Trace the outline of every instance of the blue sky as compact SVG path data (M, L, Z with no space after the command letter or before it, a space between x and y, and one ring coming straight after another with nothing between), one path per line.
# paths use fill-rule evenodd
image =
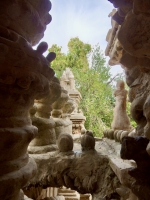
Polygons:
M93 46L99 43L102 51L104 52L107 44L106 40L106 36L108 31L111 27L111 20L108 16L111 11L112 11L113 7L111 3L106 0L51 0L52 6L50 13L52 16L52 22L47 26L47 30L45 31L45 35L42 41L46 41L48 43L49 47L53 44L58 44L56 45L62 46L63 52L66 53L67 51L67 44L71 37L77 37L84 42L92 45ZM113 66L111 71L114 76L117 72L122 72L121 66Z

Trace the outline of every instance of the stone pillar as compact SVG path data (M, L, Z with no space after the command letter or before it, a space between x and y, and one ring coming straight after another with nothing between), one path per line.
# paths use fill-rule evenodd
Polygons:
M40 154L56 150L57 148L56 142L55 123L53 119L51 117L50 119L52 108L52 103L54 102L60 97L61 89L58 79L55 77L50 83L50 94L46 97L42 99L38 100L35 100L34 106L30 111L32 122L32 124L38 127L38 134L36 134L36 136L31 142L29 145L28 150L28 152L32 154L36 153Z
M53 120L55 121L55 127L56 139L58 139L59 135L62 133L64 133L64 129L65 123L63 119L62 118L62 112L63 114L62 108L63 108L65 104L68 100L69 99L68 92L62 88L61 89L61 94L59 98L52 104L52 108L53 108L52 112L51 112Z
M68 100L64 105L62 109L63 113L62 114L62 119L64 120L65 124L64 129L64 133L68 133L72 135L72 121L70 120L71 114L75 108L75 103L73 99L69 98Z
M49 80L54 76L54 72L49 66L49 62L52 58L49 54L46 60L41 54L47 49L47 44L41 43L36 50L32 50L32 45L38 43L43 36L47 24L51 21L51 17L48 13L51 7L51 3L47 0L17 1L13 0L11 1L8 0L4 1L0 1L1 12L0 13L0 77L0 147L0 199L7 200L20 200L24 199L21 189L25 186L31 177L33 177L36 171L36 163L28 156L27 149L29 143L34 137L37 132L37 128L33 126L29 116L29 109L33 106L34 99L38 99L43 97L49 93Z

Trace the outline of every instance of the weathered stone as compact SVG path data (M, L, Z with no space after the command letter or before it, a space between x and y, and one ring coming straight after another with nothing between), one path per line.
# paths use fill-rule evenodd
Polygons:
M92 131L86 131L86 133L81 137L81 141L82 151L94 150L95 148L95 139L93 135Z
M120 154L122 159L131 159L135 161L137 165L137 167L136 168L132 168L128 170L128 173L137 180L142 183L150 183L150 174L149 170L150 166L150 157L148 154L146 150L147 144L148 146L149 141L147 138L141 137L134 137L136 138L130 137L124 137L122 140L122 145Z
M125 50L126 51L130 54L134 56L141 57L150 57L150 53L149 49L150 43L149 45L150 31L150 18L146 16L140 15L136 15L131 11L130 11L127 16L118 33L118 38L122 45ZM144 35L143 33L144 30Z
M69 134L61 133L63 134L59 135L58 140L58 147L60 152L66 152L74 150L73 149L73 139L71 135Z
M117 87L114 93L115 99L116 97L116 102L114 110L114 114L113 121L111 125L112 129L115 130L130 130L131 128L130 122L126 112L126 106L127 94L127 90L124 89L125 85L124 87L124 82L120 80L119 82L118 80L116 87Z
M1 136L0 145L0 186L1 184L0 193L0 199L19 200L24 199L23 194L20 189L24 187L29 180L31 178L35 175L36 169L36 163L28 156L27 149L28 145L37 133L37 128L33 126L29 115L29 110L32 106L35 99L39 99L44 97L49 94L49 81L54 77L54 71L49 66L49 60L42 55L47 49L48 45L45 43L39 44L36 51L32 49L32 45L38 43L43 36L47 24L51 21L51 17L48 13L51 7L51 3L47 0L43 1L39 0L27 1L10 1L0 1L0 46L1 51L0 58L0 116L0 138ZM50 53L48 58L51 57Z

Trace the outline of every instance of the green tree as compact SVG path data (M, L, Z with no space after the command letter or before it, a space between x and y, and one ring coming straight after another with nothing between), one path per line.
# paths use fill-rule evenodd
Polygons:
M56 58L51 64L52 67L55 71L58 78L62 75L63 70L67 67L71 68L72 70L75 69L76 69L81 72L81 71L84 72L89 68L88 55L90 54L91 50L92 49L90 44L82 43L84 42L80 41L78 37L74 38L72 38L68 43L68 52L69 53L65 54L62 52L62 47L60 47L55 44L49 49L50 53L52 51L56 53ZM79 72L74 75L78 76ZM76 73L76 70L75 71Z
M53 44L49 50L49 52L55 52L56 54L56 58L52 63L51 61L51 66L55 71L56 74L58 78L62 75L63 69L64 71L67 66L67 60L66 62L67 57L66 54L62 53L62 47L60 47L55 44L54 45Z
M108 84L111 76L110 72L110 67L105 64L105 59L100 49L99 45L97 45L92 49L90 44L84 43L77 38L71 38L68 44L68 53L66 54L62 53L61 48L54 44L48 51L54 51L57 55L56 60L51 63L52 67L55 71L58 78L62 75L63 70L67 67L70 67L75 77L76 82L76 86L82 95L82 99L80 105L80 109L82 109L86 117L86 121L85 125L86 129L92 129L96 136L102 136L102 132L107 128L109 128L112 120L112 115L114 99L112 95L112 88L110 84Z
M91 129L93 130L96 136L102 136L102 133L104 129L110 128L111 123L113 114L113 110L114 98L112 94L112 89L111 85L107 84L107 83L111 76L110 72L110 67L105 64L105 60L98 44L93 50L91 57L91 66L84 75L83 73L80 82L81 87L79 89L82 95L81 107L86 117L86 121L85 124L86 128Z

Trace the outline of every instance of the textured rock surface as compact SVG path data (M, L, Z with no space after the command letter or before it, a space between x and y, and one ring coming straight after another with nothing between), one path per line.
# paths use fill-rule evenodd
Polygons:
M149 100L150 88L149 84L150 76L149 64L150 56L149 46L150 42L150 14L149 16L150 10L150 1L146 0L145 1L135 0L109 0L116 7L118 11L117 15L112 16L113 20L116 20L117 23L120 23L120 28L116 35L113 37L119 40L123 49L122 54L116 62L120 63L124 69L127 83L130 88L129 93L129 99L131 103L131 115L137 124L136 131L128 134L128 136L133 137L130 145L128 146L135 147L130 149L131 153L135 154L142 148L142 143L137 142L136 144L134 136L138 135L146 137L150 140L150 123ZM149 199L150 197L149 191L150 185L149 183L139 182L139 179L148 179L149 173L144 168L144 164L141 164L140 174L138 170L134 173L134 169L132 175L135 175L136 181L132 181L132 185L126 186L131 189L133 193L141 199ZM150 145L147 146L147 142L142 151L146 155L150 154ZM115 45L115 40L109 44L110 48L114 51L119 52L118 51ZM146 161L143 161L142 157L138 156L141 162L146 164ZM139 147L135 153L134 148L135 150L138 143ZM122 137L121 141L123 142L126 137ZM118 22L122 18L122 23ZM117 139L117 132L115 136ZM145 153L147 149L148 154ZM105 133L106 135L109 133Z
M52 103L56 101L60 96L61 92L61 88L59 82L55 77L50 83L50 94L46 97L37 101L36 99L33 107L30 111L31 118L32 120L32 124L36 126L38 128L38 132L35 137L30 143L28 148L28 152L31 153L45 153L57 149L56 140L55 125L56 127L54 120L51 118L50 117L52 109Z
M0 120L0 138L1 136L0 145L0 192L0 199L19 200L23 199L23 194L20 189L25 186L29 179L35 175L36 169L36 163L27 155L27 148L29 143L37 133L37 128L32 125L29 115L29 109L33 106L34 99L38 99L46 96L49 92L49 81L54 77L54 71L49 66L50 55L46 58L42 55L47 49L47 43L42 43L38 46L37 50L33 50L31 45L36 44L43 36L46 26L50 22L51 17L48 13L51 7L50 1L46 0L44 2L40 0L26 1L14 1L16 0L9 1L0 1L0 47L1 51L0 58Z
M113 156L114 151L107 142L101 140L96 142L96 146L95 147L97 151L93 150L90 150L82 152L80 144L74 142L74 151L63 152L57 151L59 152L51 152L42 155L42 163L40 160L41 155L31 155L35 160L37 164L39 170L37 174L30 182L26 190L27 192L32 187L41 187L45 188L50 187L59 187L64 186L72 189L77 191L82 194L86 193L90 193L93 195L93 199L97 199L102 198L106 195L106 198L112 198L116 196L119 197L119 196L115 190L116 188L120 187L120 183L116 176L109 165L109 160L108 156ZM119 144L115 146L119 149L117 151L119 155L119 152L120 147Z

